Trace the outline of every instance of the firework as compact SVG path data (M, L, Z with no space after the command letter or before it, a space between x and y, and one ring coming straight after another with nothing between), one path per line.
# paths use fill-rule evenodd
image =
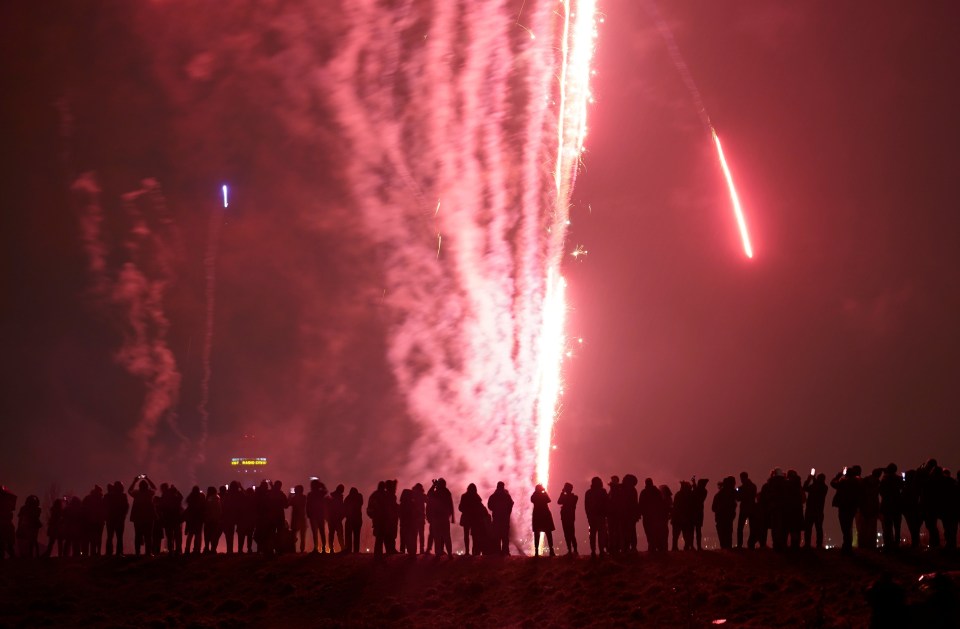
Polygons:
M715 130L711 125L711 132L717 150L718 158L726 180L734 212L738 226L745 255L749 258L753 258L753 252L745 219L731 174L723 152L720 140Z

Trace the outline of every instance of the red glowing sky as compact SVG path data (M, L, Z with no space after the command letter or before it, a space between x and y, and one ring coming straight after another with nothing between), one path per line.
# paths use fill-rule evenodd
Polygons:
M858 462L868 468L894 460L908 467L931 455L955 468L960 412L960 264L958 196L960 10L950 2L911 7L891 2L803 3L671 1L661 7L720 135L750 224L756 258L745 260L712 143L649 15L633 0L606 0L600 34L584 166L577 184L568 249L582 245L590 254L567 262L570 335L585 339L565 368L566 388L551 479L581 483L593 475L632 472L669 482L694 474L716 478L748 469L757 477L773 466L831 469ZM354 248L333 156L340 149L335 128L318 117L316 134L329 138L321 151L283 133L271 113L270 86L243 83L251 75L225 68L214 98L230 107L207 108L175 90L179 78L164 72L183 65L162 24L146 25L136 12L103 4L72 14L14 1L0 7L0 118L7 133L0 170L3 194L3 416L2 482L40 492L52 479L75 490L140 471L120 452L142 396L137 384L112 363L118 340L112 320L89 306L85 260L68 189L57 101L68 98L76 124L71 157L76 171L94 167L112 196L134 189L145 175L159 178L182 231L180 274L169 295L170 342L182 364L182 421L189 422L197 401L203 308L204 203L217 204L221 180L232 182L231 218L223 230L212 401L213 443L232 443L251 425L267 435L276 454L358 483L372 481L399 465L407 431L383 361L382 323L356 288L374 272L368 249ZM314 225L285 221L290 207L315 206ZM211 23L187 25L199 40ZM291 454L306 439L310 452Z

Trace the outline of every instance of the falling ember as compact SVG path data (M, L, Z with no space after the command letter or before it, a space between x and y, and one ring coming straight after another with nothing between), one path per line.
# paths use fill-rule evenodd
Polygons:
M711 126L711 132L716 146L718 157L726 179L744 250L745 254L748 258L753 258L753 252L748 232L746 223L731 174L724 155L720 140L714 128Z

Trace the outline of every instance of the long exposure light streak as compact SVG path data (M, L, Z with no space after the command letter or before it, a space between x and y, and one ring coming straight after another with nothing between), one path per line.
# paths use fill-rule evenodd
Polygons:
M738 226L745 255L749 258L753 259L753 252L745 219L731 173L724 155L720 140L715 130L711 125L711 131L717 151L718 156L727 184L734 212Z
M548 263L539 356L539 372L536 426L536 481L546 487L549 483L550 457L554 424L557 416L561 384L561 371L565 348L564 324L566 312L565 281L559 272L567 225L569 225L569 202L585 140L587 106L591 99L589 84L596 37L596 0L561 0L563 25L561 35L556 159L554 174L556 197L551 235L551 257Z

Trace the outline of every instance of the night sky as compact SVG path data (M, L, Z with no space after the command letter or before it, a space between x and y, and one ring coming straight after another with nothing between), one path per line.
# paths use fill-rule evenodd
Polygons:
M672 484L693 474L714 479L746 469L761 479L774 467L833 472L848 464L914 466L932 455L955 469L960 425L960 156L960 8L954 2L662 2L659 13L671 30L726 150L751 231L756 257L745 259L710 137L644 1L604 0L584 162L574 194L568 250L582 244L588 255L567 261L570 336L585 339L565 366L565 394L556 432L552 479L585 489L590 476L631 473ZM342 173L345 148L321 103L290 100L297 92L257 65L291 36L255 30L281 3L209 3L189 14L157 3L13 1L0 4L0 99L3 265L0 481L22 494L45 492L52 481L74 492L143 471L176 477L189 462L201 482L221 481L230 455L270 454L280 478L315 475L368 489L377 479L397 475L413 431L387 366L374 246L357 238ZM142 251L144 272L164 279L165 337L181 377L174 422L159 421L151 456L138 458L130 437L145 398L144 382L117 364L125 311L94 289L80 223L82 205L70 184L91 171L100 186L107 268L123 268L131 224L121 199L153 177L163 192L135 201L165 207L151 233L162 234L166 267ZM195 454L204 334L207 233L223 181L233 187L219 242L208 452L203 462ZM316 7L303 36L319 59L339 44L335 2ZM205 46L232 54L202 55Z

